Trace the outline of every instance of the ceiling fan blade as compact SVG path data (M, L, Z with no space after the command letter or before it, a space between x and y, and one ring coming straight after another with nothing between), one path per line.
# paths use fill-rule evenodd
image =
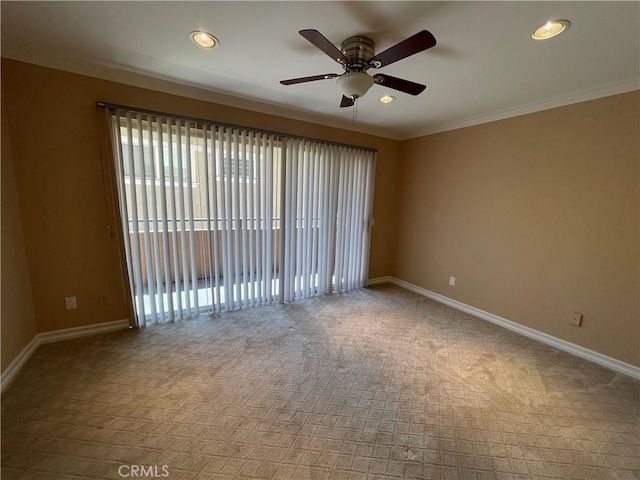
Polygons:
M308 82L335 78L339 76L338 74L330 73L328 74L320 75L304 77L297 78L285 80L280 81L281 84L286 85L291 85L295 84Z
M437 44L435 37L429 31L423 30L416 34L380 53L376 55L369 60L369 64L374 68L380 68L391 64L397 61L418 53L425 50L433 47Z
M315 46L337 62L344 65L348 64L348 58L326 38L318 31L313 29L300 30L299 33L302 36Z
M341 108L348 107L350 107L354 105L354 100L350 98L343 95L340 105Z
M418 95L424 91L427 86L403 79L383 74L377 74L373 77L376 84L383 85L389 88L413 95Z

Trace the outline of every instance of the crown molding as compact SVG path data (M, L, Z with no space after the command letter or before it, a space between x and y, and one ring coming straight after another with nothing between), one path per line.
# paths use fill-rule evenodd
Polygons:
M240 97L211 89L203 85L183 81L179 79L152 74L148 72L143 73L123 67L59 57L41 55L2 47L2 57L36 65L123 84L223 105L315 124L396 140L401 140L401 135L384 127L367 126L362 124L353 124L350 119L301 111L286 107L273 103Z
M640 90L640 78L635 78L595 88L572 93L540 102L521 105L517 107L450 122L435 124L412 130L407 133L393 131L386 127L367 126L360 124L353 124L350 120L332 116L300 111L273 103L240 97L210 89L203 85L185 82L178 79L160 76L105 64L99 64L59 57L41 55L2 47L2 57L37 65L133 86L218 104L320 125L401 141L488 123L623 93Z
M432 125L424 129L415 130L408 136L402 140L410 139L478 125L560 107L633 91L640 90L640 78L636 78L615 83L592 89L584 90L544 101L522 105L514 108L499 111L452 122Z

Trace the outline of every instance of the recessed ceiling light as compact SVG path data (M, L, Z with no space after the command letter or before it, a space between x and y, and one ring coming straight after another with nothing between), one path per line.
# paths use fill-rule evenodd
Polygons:
M550 20L540 27L532 34L532 38L536 40L545 40L553 37L558 35L562 33L570 27L571 23L567 20Z
M379 100L381 103L385 103L385 104L393 102L395 99L395 97L389 95L385 95L381 97L380 96Z
M190 37L193 42L197 45L203 48L213 48L219 45L219 41L212 35L206 32L200 31L195 31L190 33Z

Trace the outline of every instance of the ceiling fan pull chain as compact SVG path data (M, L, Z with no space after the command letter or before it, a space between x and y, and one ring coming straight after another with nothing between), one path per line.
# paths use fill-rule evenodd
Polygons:
M355 124L355 121L357 117L357 110L358 98L355 98L354 100L354 104L352 110L352 126L356 125Z

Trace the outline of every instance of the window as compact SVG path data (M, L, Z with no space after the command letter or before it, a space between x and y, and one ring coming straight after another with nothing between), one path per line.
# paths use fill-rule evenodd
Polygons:
M112 113L118 188L128 272L139 324L198 315L202 309L213 312L301 298L362 287L367 277L369 235L375 167L375 152L257 131L115 109Z
M180 152L176 144L172 144L171 149L167 142L163 142L161 151L158 139L154 137L150 142L147 136L143 135L142 142L142 150L140 146L140 130L132 127L131 134L131 144L126 127L121 127L120 143L122 150L122 161L125 177L131 178L131 168L135 173L135 178L139 179L143 176L150 179L153 172L155 180L160 181L162 176L161 172L164 172L164 180L187 181L187 162L191 159L191 171L196 172L197 159L203 157L202 146L198 145L198 137L190 137L190 147L188 152L184 140ZM195 182L199 181L196 174ZM159 166L162 160L162 168ZM151 167L153 161L153 169Z

